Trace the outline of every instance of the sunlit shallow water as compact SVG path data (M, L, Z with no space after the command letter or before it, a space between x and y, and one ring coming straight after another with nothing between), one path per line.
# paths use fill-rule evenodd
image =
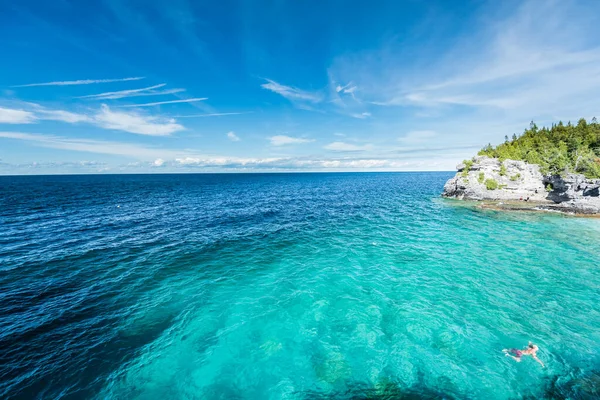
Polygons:
M428 398L464 399L563 398L596 398L600 355L600 221L545 214L483 211L438 198L448 173L382 174L166 175L126 176L0 177L0 398L197 399ZM529 358L517 364L502 354L503 347L523 347L530 339L540 346L544 369Z

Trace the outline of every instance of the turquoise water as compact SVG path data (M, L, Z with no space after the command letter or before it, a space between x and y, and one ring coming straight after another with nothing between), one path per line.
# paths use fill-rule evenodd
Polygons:
M179 175L36 177L0 177L0 349L0 398L195 399L433 398L446 399L598 398L600 362L600 220L544 214L483 211L438 197L449 173L384 174ZM530 339L538 345L545 369L527 357L519 364L502 355L504 347L524 347Z

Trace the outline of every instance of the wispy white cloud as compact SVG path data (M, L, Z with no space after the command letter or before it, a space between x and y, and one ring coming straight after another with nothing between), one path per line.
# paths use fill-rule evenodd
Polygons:
M301 144L305 143L314 142L314 139L311 139L292 137L284 135L277 135L269 138L271 145L276 146L281 146L295 144Z
M371 113L367 112L363 112L361 113L354 113L349 115L353 117L354 118L361 119L365 119L371 117L372 115Z
M363 170L386 171L416 170L421 171L438 169L439 162L447 162L447 160L437 160L428 163L417 160L406 160L382 158L352 158L322 159L300 158L247 158L225 157L186 157L175 159L176 163L182 167L193 168L217 168L225 170L297 170L324 171L359 171Z
M129 96L129 95L152 90L166 86L166 82L161 84L158 84L153 86L142 88L117 91L108 92L97 94L88 95L75 97L81 99L103 98L112 99L116 99Z
M187 167L197 167L201 168L216 167L234 169L239 169L258 170L262 169L281 170L311 170L315 171L340 170L401 170L405 169L420 170L424 169L419 162L398 160L396 159L366 159L358 158L324 159L286 158L247 158L225 157L187 157L177 159L176 162L182 166Z
M337 93L339 93L345 90L351 86L352 84L352 82L351 82L344 86L342 86L338 84L335 89Z
M23 124L38 123L43 120L52 120L73 123L90 121L90 119L87 115L70 112L62 110L51 110L34 103L19 102L28 109L10 109L0 107L0 122L18 124Z
M354 108L358 105L362 103L356 96L355 93L358 89L358 86L352 81L343 86L335 83L335 80L333 76L332 71L328 71L330 92L329 93L329 102L343 109L349 107ZM354 101L348 102L346 101L349 96ZM359 113L354 114L359 116Z
M261 85L262 88L269 90L280 95L289 100L294 101L306 101L314 103L318 103L323 99L321 95L317 93L302 90L294 87L283 85L279 83L269 79L264 79L268 82Z
M204 101L208 99L209 98L192 98L188 99L184 99L167 101L157 102L138 104L127 105L121 106L119 107L147 107L167 104L186 103L191 103L195 102Z
M121 82L142 80L145 77L128 77L130 78L108 79L96 79L94 80L90 79L70 81L58 81L41 83L37 83L18 85L10 86L15 88L24 87L47 86L59 86L82 85L108 83Z
M357 100L354 94L358 88L359 87L352 82L350 82L344 86L342 86L338 84L335 89L336 93L343 94L348 94L355 100Z
M360 103L355 94L355 93L358 88L356 85L350 86L352 84L348 84L346 87L342 88L341 93L346 94L351 96L354 101ZM338 93L340 93L339 90Z
M313 106L306 103L303 103L295 102L294 105L297 109L303 110L320 113L323 114L327 114L325 113L327 112L320 108L317 108Z
M152 115L148 115L133 111L113 111L104 103L99 110L93 111L89 109L82 113L78 113L62 110L49 109L33 103L21 103L27 105L28 110L0 108L0 123L25 124L37 123L44 120L50 120L63 122L71 124L80 123L88 123L105 129L116 130L145 135L165 136L185 129L175 119Z
M75 113L62 110L52 110L41 108L36 110L36 114L39 119L59 121L69 123L90 122L94 121L90 117L84 114Z
M195 154L187 150L180 150L151 147L131 143L97 140L81 139L39 134L0 131L0 139L20 140L32 145L61 150L121 156L127 158L141 161L114 166L106 165L94 172L101 172L108 169L115 172L142 171L150 171L158 167L165 171L192 170L196 168L203 168L223 170L310 170L314 171L373 170L439 170L441 166L451 163L455 163L455 154L448 154L447 149L438 149L441 156L434 159L411 159L406 155L399 157L367 158L347 157L339 158L267 157L263 158L251 157L212 156ZM10 173L9 164L1 164L0 173ZM93 162L83 162L89 167L97 164ZM30 163L26 165L37 165L37 163Z
M233 131L227 133L227 138L228 136L229 140L236 142L241 140Z
M83 99L103 100L116 99L144 96L154 96L174 94L186 91L182 88L177 88L164 90L160 91L154 90L163 87L167 84L164 83L144 88L109 92L97 94L81 96L76 98Z
M208 167L219 167L242 168L272 167L277 165L277 164L286 159L278 158L256 158L224 157L209 157L207 156L197 157L191 156L193 157L178 158L174 161L183 166Z
M380 138L389 138L389 132L396 132L401 146L412 148L414 144L433 144L450 149L458 143L465 149L453 151L458 161L475 153L466 146L478 148L489 142L498 143L508 134L521 132L533 120L539 125L598 116L598 94L600 90L600 46L596 39L600 34L596 13L582 13L592 3L576 0L543 2L526 0L507 8L503 2L485 2L480 9L481 13L473 16L465 34L453 38L450 45L444 40L436 43L437 36L432 34L431 46L411 48L411 57L405 57L406 42L387 42L382 48L337 56L328 68L330 96L346 115L373 109L353 108L351 98L335 98L354 85L364 104L374 103L388 107L378 109L373 135ZM379 155L388 148L377 148Z
M333 142L325 146L324 145L324 149L338 152L355 152L372 150L373 146L369 144L363 145L357 145L349 143L337 141L338 142Z
M238 112L218 113L197 114L187 115L177 115L174 117L181 118L186 118L207 117L217 117L222 116L237 115L248 114L253 113L250 111L248 112Z
M135 112L130 112L112 111L108 106L103 104L100 111L93 118L93 123L105 129L119 130L139 134L157 136L165 136L185 129L183 126L177 123L175 119L140 114Z
M37 161L20 163L16 164L0 162L0 175L5 174L47 174L58 173L60 174L77 172L80 173L97 173L105 171L109 169L108 165L104 162L83 160L84 161L59 161L61 162L51 161L47 162L43 161L39 162Z
M600 46L589 39L597 30L594 19L589 15L582 15L576 2L549 1L541 8L538 1L523 1L508 15L482 28L478 34L464 38L458 47L452 48L436 62L431 62L431 69L424 69L409 81L398 78L372 81L373 95L377 92L387 98L374 101L377 105L456 109L460 107L482 112L507 112L514 118L547 118L553 115L567 114L574 118L594 112L592 104L600 87ZM577 25L571 23L570 15L580 15ZM544 25L534 24L532 20L544 20ZM410 81L423 83L414 85Z
M353 94L356 90L359 87L355 86L351 86L351 87L344 89L343 88L343 93L349 94Z
M187 152L147 147L136 144L130 143L83 139L60 137L60 136L15 132L0 131L0 138L22 140L38 146L49 148L72 151L123 156L128 158L145 159L151 160L163 157L174 158L184 156Z
M36 116L31 112L25 110L17 109L12 109L0 107L0 123L11 124L28 124L37 122Z
M331 169L346 169L355 170L382 169L391 168L391 169L404 167L410 163L397 160L379 159L345 159L337 160L317 160L309 163L305 163L314 168Z
M101 110L95 117L95 119L98 125L106 129L121 130L129 132L146 134L149 132L145 129L147 121L144 117L130 113L112 111L107 105L102 105ZM168 135L168 134L172 133L173 129L169 127L166 131L160 130L158 134ZM151 124L150 134L155 134L157 133ZM175 131L178 130L178 126L174 126ZM174 123L174 121L170 121L169 123Z

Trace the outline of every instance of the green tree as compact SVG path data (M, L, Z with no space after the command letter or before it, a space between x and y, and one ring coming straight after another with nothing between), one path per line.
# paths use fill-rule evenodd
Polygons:
M589 122L582 118L574 125L569 122L565 125L561 120L556 124L552 124L550 128L544 127L540 128L532 121L528 129L524 131L522 135L513 135L510 141L507 135L504 142L497 146L486 145L478 154L496 158L502 161L507 159L522 160L532 164L538 164L543 174L564 174L570 172L581 173L590 178L600 178L600 125L595 117Z

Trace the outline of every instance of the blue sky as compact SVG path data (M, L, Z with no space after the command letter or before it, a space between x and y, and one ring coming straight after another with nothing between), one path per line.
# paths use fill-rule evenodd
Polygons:
M360 171L449 170L487 143L501 143L505 135L521 132L533 119L540 125L600 115L600 1L567 1L328 1L127 1L23 0L18 2L0 1L0 174L264 171Z

